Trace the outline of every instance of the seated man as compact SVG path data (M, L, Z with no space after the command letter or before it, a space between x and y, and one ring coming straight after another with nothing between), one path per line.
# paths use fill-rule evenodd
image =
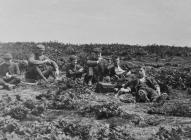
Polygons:
M66 68L66 77L71 78L74 80L77 78L81 78L84 71L85 70L81 67L83 66L78 65L77 62L77 56L72 55L69 59L70 63Z
M0 64L0 85L4 87L3 88L10 90L12 88L16 85L20 83L21 81L20 76L20 72L19 67L17 63L12 62L12 55L10 53L6 53L3 58L4 60L4 62Z
M115 56L113 59L113 64L112 64L108 66L109 76L111 77L115 76L119 76L123 74L123 73L126 71L122 69L120 65L120 58Z
M136 96L138 102L145 102L156 101L157 98L161 95L160 88L160 87L154 79L150 77L146 76L146 73L144 68L143 67L139 69L138 74L136 80L132 81L129 83L125 84L125 88L128 88L126 89L133 91L131 92L135 92L135 96Z
M94 48L92 52L88 58L87 63L87 74L85 78L85 84L87 81L88 85L92 85L93 82L98 82L103 80L103 78L104 68L103 68L105 63L104 60L101 55L101 49L99 48Z
M45 82L49 82L48 81L49 76L52 76L55 80L59 74L59 70L58 65L54 61L49 59L47 56L43 55L43 54L45 50L45 46L41 44L38 44L35 48L33 53L29 56L28 61L28 69L25 75L26 80L30 82L36 82L36 81L41 79L45 81Z
M111 63L111 64L107 66L107 76L108 74L110 78L112 83L118 84L116 86L116 90L121 88L123 83L125 82L127 77L131 74L131 71L128 71L128 72L122 69L121 66L120 58L116 56L114 56L113 59L113 63Z

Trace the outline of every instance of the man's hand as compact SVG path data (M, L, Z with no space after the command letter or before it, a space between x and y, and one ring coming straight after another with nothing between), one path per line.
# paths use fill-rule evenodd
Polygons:
M7 72L6 74L6 78L11 78L13 76L11 75Z
M98 59L99 62L103 59L100 55L100 57Z
M77 71L82 72L83 72L84 69L82 68Z
M98 58L97 63L100 63L102 61L103 57L102 58L101 53Z
M126 73L127 76L131 74L131 71L130 71Z
M132 90L128 87L126 88L121 88L120 91L123 92L130 92Z
M59 73L59 69L56 69L55 74L56 77L58 77L60 72Z
M161 95L160 88L161 87L157 87L156 90L159 96Z

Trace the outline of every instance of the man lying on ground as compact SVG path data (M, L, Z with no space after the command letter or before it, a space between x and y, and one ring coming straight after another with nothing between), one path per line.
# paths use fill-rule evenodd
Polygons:
M68 78L72 78L74 80L77 78L81 78L83 73L84 73L84 71L83 67L78 64L77 63L77 56L72 55L69 59L70 63L66 68L66 77Z
M34 49L33 53L29 56L28 61L28 69L25 75L25 77L28 82L35 82L42 79L43 80L46 82L48 82L48 79L51 75L55 80L59 74L59 70L58 65L54 61L50 59L46 56L43 54L45 50L45 46L41 44L38 44Z
M4 62L0 64L0 85L3 86L4 89L10 90L14 87L21 82L20 76L20 72L19 67L17 63L12 62L12 55L10 53L6 53L3 57Z
M156 81L151 77L146 76L145 68L143 67L141 67L138 72L136 80L130 82L125 85L125 88L132 92L135 92L135 95L138 102L149 102L156 101L157 98L161 95L160 88L160 87Z

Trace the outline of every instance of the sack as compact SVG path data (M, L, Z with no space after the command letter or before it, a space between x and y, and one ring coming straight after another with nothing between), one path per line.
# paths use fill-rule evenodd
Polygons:
M110 83L98 82L100 83L97 83L96 87L96 91L94 92L101 93L114 92L115 85Z

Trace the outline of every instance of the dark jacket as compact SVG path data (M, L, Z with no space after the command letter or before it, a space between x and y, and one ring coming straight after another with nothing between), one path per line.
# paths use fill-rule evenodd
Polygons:
M138 92L138 90L148 88L148 87L153 89L156 90L159 85L158 84L154 79L150 77L146 77L145 82L146 83L142 83L141 84L140 79L135 78L137 79L130 81L124 85L126 86L124 87L130 87L131 89L131 91L136 92Z
M88 56L87 59L87 66L89 67L93 67L97 66L97 60L99 59L94 56Z
M78 71L83 67L79 65L77 65L70 64L66 66L66 76L69 78L73 78L71 77L76 78L81 77L83 73L83 71L81 72Z
M107 61L103 58L100 63L97 63L98 58L94 57L95 56L91 56L87 58L87 60L86 69L85 67L88 76L92 76L95 78L93 79L97 79L94 81L102 81L104 76L106 75L107 65Z

